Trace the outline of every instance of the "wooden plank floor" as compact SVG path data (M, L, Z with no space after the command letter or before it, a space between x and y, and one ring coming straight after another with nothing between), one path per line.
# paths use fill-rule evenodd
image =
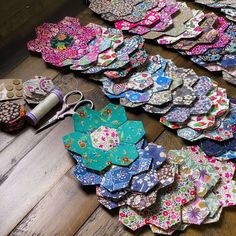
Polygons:
M73 130L71 118L67 118L54 126L36 135L33 128L27 127L15 136L0 132L0 236L10 235L15 236L31 236L35 235L42 236L88 236L95 235L99 236L122 235L153 235L148 228L138 232L132 233L117 222L117 211L107 211L98 204L94 193L94 189L82 188L71 175L75 162L70 158L61 141L61 137ZM17 78L26 80L35 75L43 75L52 77L58 85L65 92L77 88L84 92L86 97L94 100L96 109L100 109L109 102L100 90L99 85L91 81L81 78L67 70L60 70L45 64L41 58L34 55L28 55L23 61L7 74L4 78ZM188 145L184 141L177 137L175 133L164 128L158 121L158 117L152 116L134 109L128 111L129 118L143 121L149 142L155 142L164 146L167 150L179 148ZM225 209L220 222L211 225L196 227L191 227L181 234L187 236L221 236L236 235L236 228L234 224L236 220L236 207ZM192 68L200 75L207 75L218 81L221 86L227 89L229 95L236 97L236 88L220 79L220 76L211 74L195 65L187 59L174 52L147 42L145 48L151 54L159 54L166 58L172 59L177 65L187 68ZM93 22L105 24L87 9L78 15L83 24Z

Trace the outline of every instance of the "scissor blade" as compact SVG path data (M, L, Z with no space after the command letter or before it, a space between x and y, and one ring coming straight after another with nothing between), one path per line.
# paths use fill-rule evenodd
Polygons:
M54 118L52 119L51 119L48 121L38 129L37 128L36 133L38 133L47 128L54 124L59 120L55 118Z

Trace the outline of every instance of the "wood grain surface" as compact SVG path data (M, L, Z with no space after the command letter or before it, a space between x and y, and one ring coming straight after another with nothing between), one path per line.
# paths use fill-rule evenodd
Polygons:
M10 235L15 236L73 236L90 236L94 235L98 236L153 235L148 228L135 232L131 232L120 224L117 220L118 211L109 211L100 206L96 200L95 189L82 188L71 174L75 163L70 157L62 144L61 137L73 130L72 121L70 117L37 135L32 127L27 127L19 133L11 135L0 132L0 236ZM96 109L100 109L109 102L100 89L100 85L68 70L55 68L44 63L40 56L28 55L25 59L7 74L4 78L16 78L26 80L35 75L44 75L54 78L55 83L62 89L63 94L76 88L81 90L85 95L85 97L94 101ZM127 109L129 119L142 121L146 131L146 135L149 142L155 142L164 146L167 150L180 148L189 144L177 137L175 132L167 129L160 124L158 116L149 115L139 109ZM236 216L235 207L225 209L222 218L218 223L196 227L191 227L181 234L188 236L230 236L236 235ZM227 89L229 95L236 97L236 88L222 80L219 74L212 74L197 66L188 59L171 50L158 46L151 42L147 41L145 47L150 54L160 54L165 58L172 59L179 67L192 68L200 75L206 75L218 81L219 85ZM93 21L104 25L106 24L89 10L85 9L78 15L83 25ZM190 4L196 8L196 4Z

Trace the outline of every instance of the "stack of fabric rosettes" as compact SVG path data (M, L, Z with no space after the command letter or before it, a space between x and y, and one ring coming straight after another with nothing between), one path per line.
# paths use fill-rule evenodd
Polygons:
M207 7L220 9L221 12L226 15L226 18L232 21L236 22L236 0L195 0L196 3L199 3L207 6Z
M119 221L132 230L136 230L148 224L154 233L171 234L177 230L183 230L191 224L198 225L216 222L220 219L222 208L236 204L236 185L233 179L235 168L234 164L227 160L235 157L235 136L236 108L235 101L227 97L226 89L220 88L216 82L205 76L197 76L193 70L176 67L172 61L163 59L160 55L148 55L144 48L144 39L140 36L129 37L125 38L120 30L104 27L94 24L82 26L77 18L66 17L57 24L46 23L36 29L37 38L28 43L29 50L41 53L45 61L59 67L68 66L73 70L77 70L86 75L91 79L101 82L103 91L109 98L119 99L121 106L109 104L100 111L93 110L85 106L81 108L73 115L74 127L74 132L64 136L63 140L65 147L77 162L74 172L75 176L83 186L96 186L96 192L99 202L108 209L120 208ZM132 107L142 107L145 111L161 115L161 122L171 128L176 129L179 136L191 141L202 139L201 146L204 151L212 157L209 157L197 146L166 152L162 146L152 143L148 143L145 139L145 131L141 121L128 120L123 106ZM160 1L110 1L109 12L104 12L104 16L111 14L121 17L121 13L116 8L118 2L123 12L128 15L135 9L138 4L147 4L146 10L155 8L165 9L167 4L163 0L163 6L154 4ZM176 3L176 8L182 5ZM100 4L108 1L101 0Z
M77 70L93 79L102 83L104 93L111 99L119 99L121 105L128 107L142 107L145 111L161 115L161 122L171 128L178 130L178 135L188 140L193 141L205 138L222 141L233 137L234 131L232 125L235 120L230 111L231 109L229 100L225 89L218 87L217 83L209 78L204 76L197 76L193 70L176 67L172 61L166 60L158 55L151 56L144 50L144 39L140 36L125 38L121 31L112 28L108 28L93 24L82 26L76 18L67 17L55 25L46 23L36 29L37 34L37 38L28 43L29 50L40 52L44 60L56 66L64 66L68 65L73 70Z
M96 186L96 192L99 202L108 209L120 208L119 215L119 221L132 230L136 230L148 224L154 233L171 234L177 230L183 230L191 224L197 225L217 222L220 218L223 207L236 205L236 186L233 180L235 169L234 163L226 161L221 162L213 158L208 158L198 146L190 147L179 150L173 150L166 153L162 146L152 143L147 143L145 139L145 132L141 121L128 120L124 108L110 103L99 112L86 107L81 108L73 117L75 131L63 137L65 147L77 163L73 174L83 186Z
M104 19L115 23L116 29L127 31L134 34L141 35L145 39L155 40L159 44L178 50L181 54L190 56L192 61L205 68L211 71L222 71L223 79L231 83L236 84L236 59L235 55L236 49L236 25L222 17L218 17L215 13L205 13L200 10L192 9L185 3L174 0L155 0L129 1L129 3L126 1L92 0L90 4L90 9L101 16Z

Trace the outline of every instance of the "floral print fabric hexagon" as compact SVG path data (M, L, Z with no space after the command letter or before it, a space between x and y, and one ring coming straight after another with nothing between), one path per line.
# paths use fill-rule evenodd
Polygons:
M100 126L99 128L90 134L90 139L91 137L93 147L103 150L107 151L119 145L119 140L118 131L115 129L103 126Z
M89 7L98 14L105 13L111 13L117 16L123 16L131 13L134 5L138 4L138 3L143 1L141 0L120 0L122 1L114 0L92 0L90 5Z

